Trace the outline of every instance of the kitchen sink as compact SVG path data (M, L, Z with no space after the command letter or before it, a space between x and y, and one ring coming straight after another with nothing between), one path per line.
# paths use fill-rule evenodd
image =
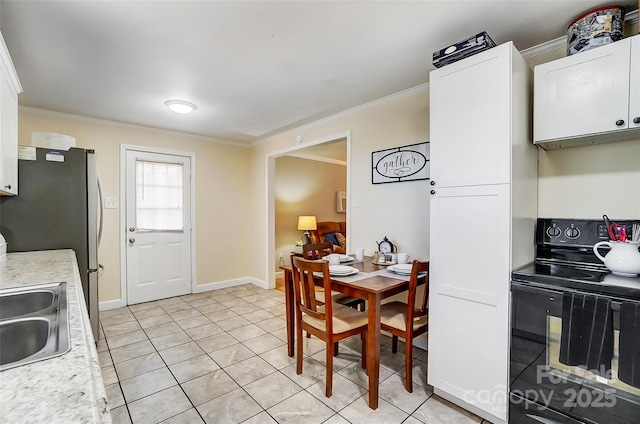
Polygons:
M67 305L67 282L62 282L24 288L0 290L0 371L61 355L70 350Z
M42 310L48 308L52 305L55 298L55 292L50 289L40 289L42 290L37 290L9 295L0 295L0 320L23 315Z

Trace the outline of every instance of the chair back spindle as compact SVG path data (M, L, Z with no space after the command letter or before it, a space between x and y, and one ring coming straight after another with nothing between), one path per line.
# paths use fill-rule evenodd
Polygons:
M331 254L333 249L333 244L330 242L324 242L322 243L317 243L313 244L309 243L302 246L303 258L312 260L321 259L323 256Z

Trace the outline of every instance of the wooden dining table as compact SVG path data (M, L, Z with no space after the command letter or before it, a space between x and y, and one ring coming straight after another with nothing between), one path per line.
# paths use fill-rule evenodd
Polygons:
M380 365L380 308L382 300L402 292L408 290L409 276L400 278L396 275L387 274L385 266L377 265L372 262L372 258L366 257L362 260L344 264L359 269L359 278L331 276L331 289L338 292L367 301L368 324L366 344L366 356L369 398L369 407L374 410L378 408L379 369ZM279 266L284 272L284 278L288 355L294 357L295 333L295 298L293 284L292 269L291 265ZM418 283L423 284L426 278L421 278ZM322 279L318 278L318 285L322 285Z

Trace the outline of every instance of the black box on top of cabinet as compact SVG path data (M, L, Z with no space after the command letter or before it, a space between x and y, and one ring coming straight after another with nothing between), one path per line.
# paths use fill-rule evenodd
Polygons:
M486 32L482 32L457 43L433 53L433 58L432 62L435 67L441 67L489 49L496 46L496 45Z

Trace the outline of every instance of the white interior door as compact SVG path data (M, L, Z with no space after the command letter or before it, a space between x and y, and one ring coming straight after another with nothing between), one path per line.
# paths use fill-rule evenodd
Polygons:
M125 178L126 182L126 267L127 303L132 304L191 293L191 186L191 157L127 150Z

